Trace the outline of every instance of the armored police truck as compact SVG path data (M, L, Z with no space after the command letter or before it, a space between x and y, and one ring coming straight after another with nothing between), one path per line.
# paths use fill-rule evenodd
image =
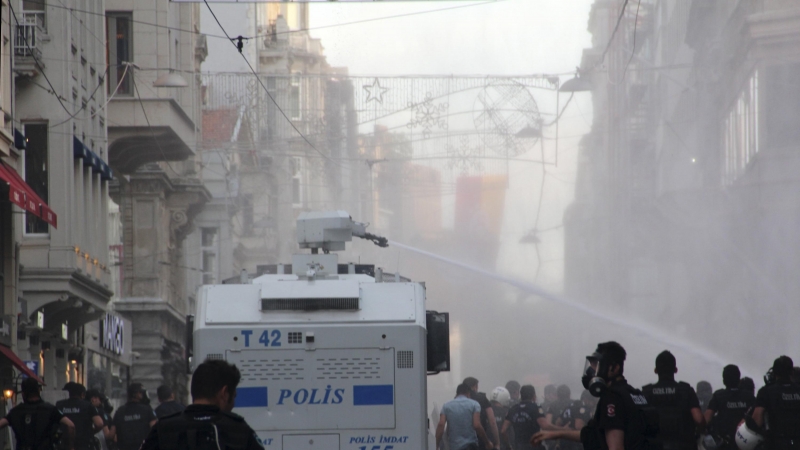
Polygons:
M366 232L366 224L354 222L345 211L300 214L297 223L298 246L311 252L294 255L291 265L266 266L264 274L250 281L243 276L240 284L208 285L198 290L196 315L189 322L192 367L207 359L223 359L236 365L242 373L234 411L244 417L266 449L291 450L416 450L428 448L428 422L426 416L426 374L449 370L449 314L425 310L425 284L384 273L370 265L340 264L335 253L355 236L371 240L380 246L388 246L386 239Z

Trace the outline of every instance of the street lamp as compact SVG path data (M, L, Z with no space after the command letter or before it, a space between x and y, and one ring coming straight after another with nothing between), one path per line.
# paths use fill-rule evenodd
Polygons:
M170 87L181 88L188 87L188 83L181 75L171 70L169 72L164 74L158 77L153 83L153 87Z
M592 85L590 81L585 77L581 77L579 72L577 72L574 78L568 80L562 84L558 90L561 92L586 92L592 90Z

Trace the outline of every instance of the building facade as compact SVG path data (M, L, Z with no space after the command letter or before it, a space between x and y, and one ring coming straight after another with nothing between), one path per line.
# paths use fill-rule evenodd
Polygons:
M223 280L245 271L256 275L260 266L287 261L295 250L295 220L300 211L339 208L351 179L348 165L338 159L356 154L357 130L352 109L353 89L346 76L346 70L328 66L320 40L308 36L308 5L253 4L252 9L261 38L254 45L257 56L252 64L259 74L258 81L252 73L209 73L204 75L204 117L219 126L204 135L202 151L208 173L226 202L225 211L230 217L229 232L221 229L216 242L231 249L233 254L230 264L206 248L195 260L195 266L204 271L219 264ZM201 229L194 241L200 242Z
M112 292L109 285L108 246L105 223L108 212L108 187L113 175L108 165L105 49L103 12L101 4L79 5L73 1L57 5L26 1L8 3L9 20L14 26L13 52L14 86L14 126L24 137L24 150L11 155L18 173L30 187L27 199L39 204L38 209L28 207L14 216L15 242L18 247L18 290L11 293L20 315L16 338L18 356L36 366L48 389L57 389L67 381L85 381L85 325L100 318L107 308Z
M795 139L800 121L800 86L790 75L799 66L800 10L794 2L774 0L742 1L642 1L639 12L628 7L612 40L613 31L622 1L596 1L588 24L593 36L593 47L585 51L581 71L592 82L594 125L582 142L576 198L565 216L566 250L566 290L571 296L633 313L639 318L664 327L732 361L764 368L779 354L799 351L790 318L798 307L790 298L800 287L794 274L800 267L797 251L800 241L790 230L798 228L800 180L796 175L800 162ZM763 348L774 349L775 354L764 355ZM708 323L735 325L708 327Z
M113 309L132 320L132 351L137 356L129 380L142 383L152 393L161 384L170 385L180 400L187 400L187 387L185 335L186 315L194 310L193 297L186 289L187 269L184 238L193 230L194 220L210 197L200 180L195 158L195 144L200 131L198 75L200 65L207 53L204 37L199 34L199 4L145 1L106 1L106 24L109 65L109 92L116 92L109 104L109 164L120 175L112 188L112 196L119 209L123 241L114 244L121 252L121 280L119 297Z

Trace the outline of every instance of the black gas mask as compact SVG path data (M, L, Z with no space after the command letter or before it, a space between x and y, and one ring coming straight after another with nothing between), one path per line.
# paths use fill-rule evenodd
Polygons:
M767 386L774 384L776 381L772 368L770 368L766 373L763 378L764 381Z
M586 362L581 379L584 388L588 390L593 397L600 397L607 387L607 380L609 365L608 361L604 361L603 355L595 351L593 354L586 357Z
M141 403L145 404L146 405L150 405L151 403L151 399L149 398L147 390L144 389L141 391L142 395Z

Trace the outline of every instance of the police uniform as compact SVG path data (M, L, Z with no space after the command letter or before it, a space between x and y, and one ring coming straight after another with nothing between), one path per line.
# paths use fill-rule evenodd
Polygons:
M696 441L696 426L691 412L692 408L700 408L699 400L694 389L688 383L669 380L643 386L642 392L649 404L657 409L659 416L659 430L657 438L664 450L695 450L697 446Z
M264 450L255 434L242 417L235 414L222 411L216 406L210 405L190 405L182 412L161 419L153 428L142 445L141 450L204 450L208 449L219 450Z
M710 433L714 436L720 438L722 442L719 446L719 450L737 450L738 448L735 442L735 433L738 425L755 403L755 397L748 392L735 388L727 388L716 391L709 402L708 409L714 411L714 415L709 423Z
M32 402L26 402L13 408L6 417L15 435L17 450L51 450L54 444L58 444L58 429L60 421L65 416L53 405L39 400Z
M755 407L763 407L766 413L767 447L773 450L795 449L800 447L800 385L794 384L773 384L761 388L756 396Z
M59 401L54 405L61 413L72 421L75 427L75 431L74 446L75 450L85 450L89 449L93 436L93 418L98 415L96 408L92 406L90 402L79 398L71 398Z
M580 400L576 400L571 402L568 408L565 408L557 422L557 425L563 426L569 429L576 430L576 420L580 419L584 425L588 423L591 420L593 411L587 408ZM562 450L579 450L582 448L581 444L566 440L560 440L558 446Z
M606 432L612 430L624 430L624 450L641 450L649 448L649 437L653 435L653 425L648 418L652 416L647 400L640 391L629 385L623 377L611 383L610 387L605 388L599 399L594 416L590 423L581 430L581 441L585 450L599 450L607 448L605 436Z
M172 415L181 412L185 410L185 406L178 402L174 400L161 403L155 410L156 416L160 419L164 417Z
M495 418L495 421L498 429L498 433L502 428L502 425L509 410L509 408L501 405L493 405L492 407ZM488 434L488 430L486 430Z
M487 409L492 407L491 403L488 399L485 393L481 392L471 392L470 398L478 402L481 408L480 417L480 421L483 428L488 437L492 440L493 436L489 424ZM479 449L484 450L486 449L485 443L479 440Z
M509 421L513 427L515 440L513 445L516 450L539 449L543 449L543 446L532 447L529 442L530 438L536 433L540 431L540 427L537 419L545 417L544 410L535 403L531 401L522 401L510 409L505 419Z
M120 450L138 450L144 440L150 431L150 422L156 419L155 413L150 406L140 402L130 402L130 401L118 409L114 416L113 424L116 430L117 440L117 445Z
M548 408L544 410L546 414L550 414L552 418L552 422L557 425L561 425L559 421L564 412L570 407L571 401L569 400L565 401L559 400L555 400L549 404Z

